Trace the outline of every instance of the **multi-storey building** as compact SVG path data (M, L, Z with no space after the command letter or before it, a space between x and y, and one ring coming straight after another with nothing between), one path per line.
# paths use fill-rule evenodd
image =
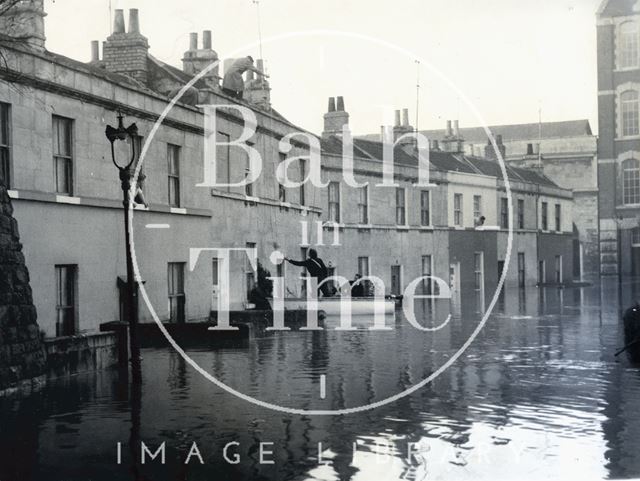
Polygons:
M394 171L397 187L382 186L384 144L378 140L355 138L353 142L356 180L365 186L354 188L344 182L341 160L343 154L342 125L348 125L349 116L344 110L344 101L339 98L337 111L331 98L323 136L323 171L330 182L329 188L321 190L324 220L338 223L341 235L341 248L326 247L324 251L328 261L337 266L336 273L350 279L355 273L375 275L383 280L389 294L400 294L412 280L427 273L438 277L452 286L454 297L466 289L474 290L478 299L488 300L493 294L506 259L509 224L513 225L514 234L506 286L526 288L538 284L562 284L573 280L573 196L570 190L560 188L538 171L506 166L513 202L512 217L509 213L507 191L499 165L495 161L465 154L460 143L458 148L430 149L430 188L417 187L418 161L414 145L400 142L394 149ZM395 138L413 130L408 124L395 129Z
M598 157L601 268L603 274L640 275L640 3L636 0L607 0L602 3L597 13L598 61L598 100L599 122Z
M46 51L42 42L2 43L6 67L0 70L3 180L9 187L23 241L40 326L49 337L97 330L100 324L121 317L125 273L122 195L118 173L112 164L110 146L104 134L107 123L115 126L117 111L126 114L125 123L136 121L139 131L138 150L169 101L166 95L194 76L164 64L147 53L147 41L140 32L137 11L131 10L129 31L125 33L123 11L116 11L114 32L104 44L104 58L86 64ZM263 172L255 183L246 186L223 188L198 187L204 180L203 144L205 140L203 111L194 103L227 104L234 103L206 78L195 85L169 113L151 141L142 165L146 178L143 188L148 207L137 206L134 215L134 241L143 284L160 319L173 321L205 319L218 304L222 279L219 258L210 251L202 253L193 271L189 267L190 248L258 248L258 260L275 275L277 269L267 261L275 247L286 253L299 252L300 220L319 218L318 196L312 183L298 189L279 188L274 167L280 162L279 143L284 135L302 131L264 104L242 103L256 115L257 131L249 141L263 156ZM247 300L247 288L257 275L244 252L232 253L229 293L231 309L243 308ZM249 158L241 148L218 147L219 180L235 182L244 177ZM237 111L230 109L218 113L216 134L221 141L238 138L245 122ZM309 153L308 142L298 135L289 156ZM185 65L199 55L212 56L210 48L195 49L193 43L185 56ZM41 3L33 1L33 12L23 11L27 19L38 19L44 14ZM41 23L27 21L19 24L34 29L30 38L42 39ZM130 156L129 147L123 143L116 155L121 164ZM289 168L290 178L299 178L300 163ZM141 300L141 319L147 322L151 319ZM297 289L299 282L291 277L289 289Z
M598 201L597 166L596 162L597 148L597 137L593 135L588 119L575 121L545 122L526 124L492 125L487 127L493 134L504 159L510 166L536 170L542 173L560 187L571 190L574 198L573 215L574 228L573 277L578 278L587 278L599 275ZM496 159L496 154L487 137L487 131L482 127L460 127L457 121L448 121L446 129L426 130L420 132L444 150L464 151L467 155ZM375 139L378 135L371 135L364 138Z
M245 309L257 272L243 251L231 253L228 286L223 275L224 258L209 248L256 249L259 262L274 275L285 278L285 292L290 297L304 294L299 268L286 264L271 264L271 253L277 250L292 258L303 256L309 247L316 244L333 272L350 279L356 273L378 275L386 285L386 294L400 295L411 280L425 274L435 275L451 285L459 297L467 279L482 306L505 261L507 225L512 221L516 232L507 282L524 288L537 282L565 283L571 281L571 194L535 171L508 168L514 199L514 218L505 213L505 189L496 163L455 151L431 151L431 180L437 185L426 190L414 187L418 162L410 144L395 147L395 187L378 187L384 147L381 143L355 139L355 176L369 185L354 189L343 183L341 127L349 121L341 98L331 103L322 137L314 137L286 120L271 107L268 82L247 78L245 100L232 99L220 91L218 69L212 69L189 88L161 122L152 140L149 135L172 97L217 57L208 31L201 46L193 33L180 71L151 56L136 10L131 10L127 30L122 10L116 10L114 30L104 43L101 56L98 42L92 42L92 60L85 64L45 50L42 0L21 1L10 24L20 31L5 29L0 37L4 65L0 72L0 154L3 182L9 187L22 237L40 327L49 337L96 331L100 324L122 318L126 278L121 187L104 131L108 124L116 124L118 111L138 125L139 134L130 145L121 142L115 156L122 162L148 142L142 166L146 178L141 187L149 207L137 206L134 213L134 239L142 286L161 320L175 322L207 319L211 310L219 307L224 288L232 309ZM204 148L212 134L221 142L237 139L247 122L237 108L240 104L256 116L256 132L245 144L261 153L263 173L252 184L227 187L206 186ZM218 182L237 183L251 170L248 153L239 146L217 145ZM276 179L276 167L288 157L299 157L288 169L289 179L304 179L312 167L307 161L320 144L323 180L330 183L321 189L308 182L301 186L283 187ZM216 132L210 131L201 103L229 106L216 112ZM321 224L330 221L338 225L340 248L331 246L334 227ZM279 148L283 137L296 133L287 155ZM141 321L151 321L150 311L141 304ZM194 264L194 249L203 249Z

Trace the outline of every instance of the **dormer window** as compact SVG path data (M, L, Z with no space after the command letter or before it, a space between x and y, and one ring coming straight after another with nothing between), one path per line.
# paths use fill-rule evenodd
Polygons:
M633 21L629 21L621 24L618 33L618 69L631 69L640 67L640 27L638 23Z

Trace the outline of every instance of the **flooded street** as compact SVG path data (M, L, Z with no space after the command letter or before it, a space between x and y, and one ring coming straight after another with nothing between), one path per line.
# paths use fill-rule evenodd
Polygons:
M0 400L0 480L48 480L185 479L194 480L281 479L294 480L535 479L552 478L591 479L640 477L640 367L631 365L625 355L613 357L624 342L619 305L628 306L637 286L613 284L579 289L544 288L505 292L482 332L456 362L427 386L397 401L372 410L341 416L304 416L272 411L239 399L208 381L171 348L143 349L143 385L132 391L129 378L116 370L88 373L53 381L36 394ZM419 333L398 311L391 331L334 331L253 332L250 340L216 349L190 348L187 353L195 362L232 388L266 402L297 409L347 409L378 402L411 387L449 360L477 326L481 316L463 309L442 330ZM142 441L152 454L165 442L165 460L148 458L143 466L135 462Z

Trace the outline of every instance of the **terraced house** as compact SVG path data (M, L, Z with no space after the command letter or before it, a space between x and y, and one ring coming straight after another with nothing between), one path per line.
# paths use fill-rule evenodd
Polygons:
M408 283L422 275L436 275L452 286L458 307L467 284L475 293L477 310L482 311L505 264L507 228L513 222L515 233L507 283L525 288L539 282L560 284L572 281L572 195L533 170L509 168L513 209L509 216L505 185L496 162L464 154L461 146L430 149L432 188L416 189L417 159L413 145L401 141L395 149L395 187L376 187L381 175L383 145L378 141L355 140L355 175L369 185L354 189L343 183L341 128L349 122L343 99L332 100L325 116L325 132L319 137L294 136L289 154L280 153L279 142L289 134L305 132L278 113L271 104L269 83L246 75L245 100L232 99L220 90L220 73L217 67L192 84L162 121L142 161L143 182L139 185L148 206L137 205L134 216L134 238L142 285L161 320L171 322L203 320L220 305L222 292L229 296L231 310L248 308L248 293L258 274L243 249L256 248L259 262L273 274L285 278L285 294L294 297L304 294L299 267L269 262L275 249L291 257L304 256L308 248L316 245L334 273L351 279L355 273L377 275L385 282L386 294L401 295ZM0 70L0 152L2 181L9 187L20 229L41 329L50 337L96 332L102 323L122 319L126 278L121 187L104 131L107 125L116 125L118 112L137 124L139 136L114 153L119 160L138 155L170 99L218 56L212 47L211 31L204 32L202 44L193 33L180 70L152 56L137 10L131 9L127 26L123 10L116 10L113 32L102 45L92 42L92 61L83 63L46 50L43 0L24 1L3 20L2 53L6 63ZM256 133L245 143L261 153L263 172L254 183L223 188L204 186L204 143L214 134L220 143L237 139L247 123L235 105L249 108L257 120ZM328 186L320 188L309 182L297 187L284 187L276 180L276 167L289 156L301 157L289 167L289 178L305 179L313 144L321 145L322 175ZM237 184L251 169L246 150L218 144L218 180ZM228 108L217 111L215 133L208 126L202 104L225 104ZM211 248L232 248L227 281L225 258ZM141 305L141 321L151 321L149 310ZM331 246L335 232L342 247Z

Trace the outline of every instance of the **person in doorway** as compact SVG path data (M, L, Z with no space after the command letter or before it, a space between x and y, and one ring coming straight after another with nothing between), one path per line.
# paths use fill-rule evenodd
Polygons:
M222 85L223 92L235 98L242 100L244 89L244 83L243 74L248 70L255 72L258 75L268 78L268 76L262 72L253 65L254 59L250 56L236 59L227 70L224 75Z
M364 289L363 282L359 282L362 277L359 273L356 273L353 280L350 281L351 287L351 296L356 298L360 297L364 297L365 292Z
M310 276L316 278L319 286L318 291L321 292L324 297L330 297L332 294L330 287L327 283L320 285L322 281L326 279L328 275L328 270L322 259L318 257L317 251L314 249L309 249L307 259L300 261L293 260L285 256L285 260L294 265L298 266L305 267Z

